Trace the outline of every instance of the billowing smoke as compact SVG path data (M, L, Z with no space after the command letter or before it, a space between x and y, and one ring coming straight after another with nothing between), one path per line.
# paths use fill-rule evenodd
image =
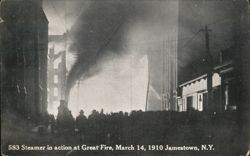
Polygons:
M76 80L82 77L83 80L99 71L95 68L98 64L99 59L106 55L105 53L111 51L119 52L121 47L122 38L121 37L123 32L124 26L128 18L129 7L129 3L99 2L94 2L82 13L73 26L70 33L74 42L73 46L76 51L77 58L75 63L72 67L69 73L67 80L67 86L66 95L69 95L69 92ZM114 38L117 40L114 43ZM108 51L107 48L112 48ZM110 44L114 44L111 47ZM94 68L96 70L90 70Z
M108 1L92 1L88 8L83 11L70 31L70 38L74 41L70 49L75 49L76 60L69 72L67 80L66 100L68 100L70 90L78 79L83 79L83 80L96 74L101 70L100 66L100 62L109 60L115 58L113 57L124 55L126 52L136 50L133 48L138 48L138 46L127 45L130 43L141 42L148 44L144 42L152 41L153 46L157 47L158 41L165 36L167 36L168 29L173 25L170 17L175 16L175 20L177 16L172 13L178 11L170 5L175 2L156 1L152 2L148 1L137 2L131 1ZM146 49L143 49L144 53L147 53Z

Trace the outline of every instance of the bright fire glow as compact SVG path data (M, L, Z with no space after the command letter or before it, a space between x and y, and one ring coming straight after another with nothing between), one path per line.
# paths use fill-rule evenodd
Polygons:
M74 86L71 91L69 103L69 108L72 112L73 116L78 115L80 110L83 109L85 113L85 115L89 115L94 109L99 111L103 108L105 113L122 111L125 112L129 112L132 110L145 110L146 98L147 87L148 81L148 61L146 55L138 61L138 62L134 60L132 55L112 60L108 62L104 63L102 71L98 74L84 81L82 81Z

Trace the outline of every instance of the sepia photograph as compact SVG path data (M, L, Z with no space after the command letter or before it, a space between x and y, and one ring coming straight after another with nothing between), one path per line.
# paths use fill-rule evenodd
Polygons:
M249 0L0 0L0 7L0 73L1 124L1 156L112 156L245 156L250 156L250 82L249 27L250 15Z

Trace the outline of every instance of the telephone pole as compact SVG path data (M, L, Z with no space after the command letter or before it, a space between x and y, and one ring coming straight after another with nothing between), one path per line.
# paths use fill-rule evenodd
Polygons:
M206 54L206 58L207 68L206 66L207 72L206 70L207 74L207 92L208 90L207 95L207 104L208 105L204 106L204 110L209 111L211 110L211 106L213 105L213 90L212 86L213 82L212 83L213 69L213 61L212 56L210 52L209 41L209 32L211 31L206 25L204 30L203 28L201 31L204 31L205 35L205 42Z

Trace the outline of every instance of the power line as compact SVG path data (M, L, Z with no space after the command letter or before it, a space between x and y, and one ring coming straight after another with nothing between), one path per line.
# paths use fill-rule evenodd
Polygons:
M195 40L195 37L202 31L200 30L196 32L190 39L190 41L189 39L186 43L182 44L184 45L179 48L183 48L186 47L194 38ZM224 34L222 33L212 33L215 34ZM210 24L215 24L219 22L214 23L216 22L214 22ZM179 41L181 40L176 39Z
M225 18L217 20L211 23L207 24L207 26L209 26L217 24L225 21L226 20L228 20L228 17L225 17Z
M196 32L187 42L183 44L184 45L179 48L184 48L186 46L195 38L196 38L196 36L202 31L200 30Z

